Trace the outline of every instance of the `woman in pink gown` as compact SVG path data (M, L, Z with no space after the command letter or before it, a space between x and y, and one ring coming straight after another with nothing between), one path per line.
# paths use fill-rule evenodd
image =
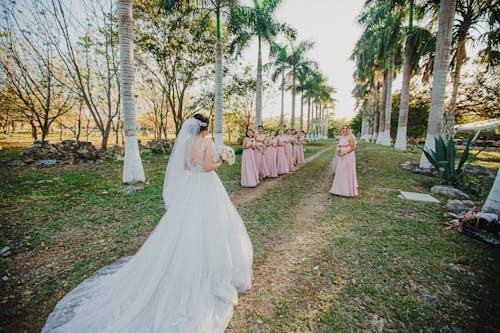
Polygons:
M275 131L270 129L269 134L269 135L266 139L265 143L266 145L264 158L269 171L269 177L273 178L278 177L277 163L276 158L276 145L277 140L275 136Z
M356 164L355 153L356 143L355 138L349 126L344 125L341 130L341 134L339 137L339 141L337 145L338 149L336 152L338 156L337 164L333 181L330 193L341 196L349 197L358 196L358 185L356 173Z
M258 171L259 175L259 179L263 179L269 176L269 172L266 161L264 157L265 151L265 144L266 136L264 132L264 128L261 124L258 127L258 132L255 137L256 147L254 150L255 157L255 161Z
M305 142L305 133L304 131L300 131L298 137L296 141L295 148L296 154L296 163L297 165L301 165L304 164L305 160L304 157L304 153L303 146Z
M294 171L294 161L293 148L294 138L290 129L288 129L287 132L286 136L287 140L285 147L286 157L287 157L289 173Z
M276 157L277 171L278 175L286 174L289 173L289 166L288 161L286 155L285 146L287 142L287 137L283 134L283 130L280 130L278 135L276 139L276 146L277 144L276 153Z
M242 154L241 171L241 186L246 187L256 187L259 183L259 176L257 167L255 161L255 156L254 152L256 145L254 137L254 133L251 129L247 129L247 137L244 138L242 146L243 150Z

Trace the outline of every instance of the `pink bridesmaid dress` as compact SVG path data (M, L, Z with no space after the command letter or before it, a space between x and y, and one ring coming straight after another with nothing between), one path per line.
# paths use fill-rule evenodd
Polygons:
M276 159L277 169L277 173L280 175L289 173L289 166L287 158L285 152L285 146L287 141L285 137L281 135L277 137Z
M296 145L295 144L296 152L296 163L299 165L301 165L305 163L303 146L306 139L299 137L297 141L298 141Z
M343 156L338 156L336 161L335 174L330 192L330 193L341 196L352 197L358 195L358 185L356 173L356 163L355 152L353 151ZM342 136L339 141L338 148L341 152L345 152L351 149L347 138Z
M259 183L259 178L258 171L255 160L254 150L252 146L254 140L249 138L245 138L243 142L243 147L241 167L241 186L246 187L256 187Z
M276 152L276 138L274 137L268 137L267 145L266 148L264 156L265 161L269 171L269 177L273 178L278 177L277 161Z
M255 161L258 171L259 178L261 179L265 178L269 176L269 172L266 161L264 157L265 149L264 140L265 142L265 135L261 135L257 134L255 138L256 146L254 150L255 157Z
M289 172L293 172L294 170L294 163L293 146L292 142L293 138L292 136L288 136L287 134L287 142L285 148L288 165Z

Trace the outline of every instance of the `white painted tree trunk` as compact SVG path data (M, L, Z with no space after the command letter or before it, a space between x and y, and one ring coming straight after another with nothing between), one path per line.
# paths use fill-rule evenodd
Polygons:
M380 140L380 144L388 146L391 144L390 128L391 126L392 101L392 85L394 74L394 56L391 51L391 55L389 57L389 65L387 74L386 93L385 111L384 118L385 122L384 127L384 131L381 139Z
M404 151L406 150L407 140L407 127L409 107L409 92L411 76L411 54L407 49L404 59L403 70L402 87L400 101L400 106L399 113L397 134L394 148L395 150Z
M433 77L431 103L425 144L424 148L431 149L435 149L435 138L441 134L443 123L445 92L449 65L452 30L454 18L456 0L440 0L440 11L435 56L433 70ZM431 164L422 152L420 163L420 168L430 168Z
M369 122L368 117L370 117L366 114L363 114L362 117L362 121L361 136L361 140L365 141L369 141L368 133L369 131Z
M262 67L261 44L261 40L259 35L258 42L258 60L257 67L256 90L256 121L255 125L257 130L258 126L262 124Z
M291 128L294 129L295 127L295 111L296 93L296 76L295 71L293 71L292 76L292 102L291 121Z
M281 91L281 104L280 123L280 130L284 130L284 99L285 87L285 83L284 70L282 74Z
M215 133L214 137L215 147L217 147L223 144L223 132L222 99L222 92L223 88L222 75L222 71L223 49L222 42L219 37L216 40L215 56L216 64L215 87L215 123L214 129Z
M482 209L482 212L491 213L498 214L496 215L500 216L500 168L499 170L498 168L496 177L487 199Z
M124 118L125 146L124 165L122 179L124 183L141 182L145 182L145 176L139 150L138 141L136 134L135 90L135 75L134 52L134 26L132 12L132 0L119 0L117 4L119 23L120 68L120 80L121 94L122 110Z
M385 72L382 87L382 95L380 99L379 115L378 130L377 140L376 143L378 144L382 144L382 141L384 137L385 123L385 110L387 91L387 72Z

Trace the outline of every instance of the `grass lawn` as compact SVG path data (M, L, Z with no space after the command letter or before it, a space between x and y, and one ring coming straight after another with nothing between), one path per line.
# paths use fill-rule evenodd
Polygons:
M264 319L270 332L298 332L311 331L326 332L365 331L379 324L392 331L447 331L454 325L473 331L491 331L500 326L498 293L500 257L499 251L474 242L455 232L443 230L442 208L438 205L408 202L396 198L398 190L427 191L438 179L409 173L399 168L399 164L418 155L411 153L395 152L389 148L370 144L360 144L357 154L360 196L354 200L331 196L317 225L324 231L304 260L295 269L293 284L287 287L287 297L276 301L275 312ZM121 162L109 162L99 165L70 165L54 168L8 168L4 161L19 152L15 147L0 151L0 208L2 212L0 247L9 246L12 254L2 258L2 288L0 308L0 332L38 332L57 300L97 269L137 250L159 220L164 211L161 195L166 161L165 155L142 154L147 180L143 190L127 195L121 194ZM272 190L258 199L238 208L246 224L255 249L255 266L259 266L271 256L277 239L288 227L293 208L300 202L315 183L332 181L318 177L327 166L333 153L329 150L291 175L284 176ZM239 181L240 159L232 166L223 166L218 172L228 191L234 196L240 191ZM475 163L494 169L500 165L500 153L491 153ZM330 140L306 145L306 157L332 144Z

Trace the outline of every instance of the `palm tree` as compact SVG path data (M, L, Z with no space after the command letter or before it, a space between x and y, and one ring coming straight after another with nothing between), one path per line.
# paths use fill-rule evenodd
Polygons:
M320 75L316 70L308 66L304 66L298 74L299 85L297 86L297 90L301 92L301 99L300 97L301 102L300 117L299 129L301 132L304 128L304 108L305 96L307 99L307 91L311 90L313 85L315 84L314 76ZM310 115L310 97L308 100L308 111Z
M295 128L295 117L296 83L297 77L299 73L306 70L306 68L310 68L317 69L318 65L315 61L311 60L306 57L306 53L315 45L312 41L303 41L296 45L289 38L290 49L290 53L287 58L287 62L289 70L289 74L291 81L292 104L291 117L291 128Z
M266 41L271 48L275 38L280 31L290 37L294 37L296 33L293 29L282 23L277 22L274 17L276 11L282 0L253 0L253 7L242 6L237 8L229 23L229 29L235 32L237 36L233 42L241 48L247 45L253 36L257 37L258 47L257 73L256 88L256 127L262 124L262 42Z
M455 10L456 0L440 0L440 9L438 29L436 44L436 49L434 61L431 103L426 136L425 147L428 150L433 150L435 145L435 138L440 135L443 124L444 102L449 63L451 43L451 35ZM430 168L431 164L422 152L420 163L420 168Z
M287 60L289 51L286 45L280 45L276 43L273 43L271 49L271 53L274 59L272 63L267 64L266 67L274 67L275 69L272 75L272 80L275 81L281 78L281 82L280 86L281 90L281 102L280 125L280 129L283 130L284 128L284 101L285 85L286 69L288 68L288 64Z
M452 90L449 106L444 114L443 137L452 138L454 134L453 129L455 122L458 92L460 84L461 70L467 60L466 43L482 44L486 44L496 38L492 36L495 30L498 31L498 1L470 0L458 0L456 6L457 19L456 17L452 37L452 60L451 64L452 74ZM484 31L480 37L472 36L471 32L478 32L482 30Z
M221 36L221 21L223 16L225 15L230 18L234 13L238 6L238 0L194 0L192 1L198 4L202 10L206 10L215 15L216 25L215 66L215 110L214 114L215 118L214 123L214 137L215 145L218 146L223 144L223 116L222 105L223 85L222 81L223 77L222 73L223 67L222 63L223 59L223 46ZM163 0L167 4L174 3L181 0Z
M134 25L132 13L132 0L118 0L119 35L120 55L120 84L121 92L122 110L124 117L125 147L124 165L122 179L124 183L141 182L145 182L145 175L140 155L136 131L135 94L135 75L134 52Z
M405 47L405 51L403 67L402 89L401 92L397 134L394 149L403 151L406 150L407 136L407 128L409 105L409 90L412 74L419 70L419 64L422 57L432 57L435 46L435 38L430 31L424 28L413 26L414 6L414 0L410 0L409 9L409 20L406 34Z
M366 85L370 84L371 90L375 86L371 81L376 80L374 76L378 76L382 78L382 96L379 101L380 105L380 114L378 126L377 143L388 145L390 144L390 124L392 108L392 83L396 68L399 64L400 42L400 31L403 14L397 1L380 0L376 1L368 0L365 6L365 10L357 21L365 27L365 29L353 52L352 57L357 60L358 67L355 73L355 78L362 85ZM372 72L372 78L368 73Z

